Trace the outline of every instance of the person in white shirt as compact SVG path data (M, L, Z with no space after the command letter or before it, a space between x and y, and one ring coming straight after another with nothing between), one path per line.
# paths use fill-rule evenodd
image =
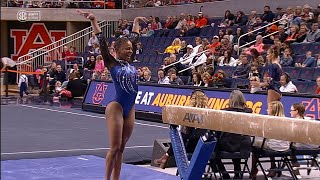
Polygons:
M281 86L279 90L282 92L294 93L298 92L297 88L292 82L290 77L288 73L284 73L280 78L280 82Z
M92 36L89 40L87 45L91 47L94 45L92 44L96 44L99 45L99 43L98 39L95 34L96 33L92 33Z
M20 95L21 99L23 97L23 93L26 93L28 95L29 93L27 91L28 83L28 79L26 75L21 75L19 79L18 86L20 90Z
M7 66L12 67L14 67L16 64L16 62L11 59L7 57L3 57L2 59L1 57L1 71L3 71Z
M233 66L233 67L237 66L237 65L239 61L235 60L236 59L231 56L231 52L229 51L225 51L224 54L224 56L219 57L218 60L219 63L218 66Z
M189 64L192 60L195 54L196 54L194 50L192 45L188 44L190 45L187 45L187 53L182 56L184 57L181 57L179 61L181 61L182 64Z
M163 69L159 69L158 72L158 84L170 84L170 80L168 76L165 76L165 73Z
M185 18L185 14L183 13L180 14L180 19L176 27L174 28L177 29L181 29L182 27L187 25L187 22Z

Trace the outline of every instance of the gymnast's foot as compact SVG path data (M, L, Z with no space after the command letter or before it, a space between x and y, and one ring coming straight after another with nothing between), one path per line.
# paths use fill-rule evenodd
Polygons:
M165 167L169 158L169 155L165 154L159 159L155 159L154 162L155 164L159 165L160 168L165 169Z

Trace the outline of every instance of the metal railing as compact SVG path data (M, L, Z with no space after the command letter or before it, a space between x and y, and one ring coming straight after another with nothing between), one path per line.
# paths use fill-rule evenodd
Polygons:
M287 18L283 18L281 19L280 19L271 23L266 24L266 25L256 29L250 32L248 32L242 35L238 38L238 44L237 42L238 47L237 52L238 56L240 53L240 49L249 45L256 42L256 40L252 41L240 46L240 39L244 37L245 36L246 36L251 33L253 33L265 28L277 23L284 20L287 20ZM263 36L263 38L265 38L275 34L279 32L280 31L277 31L272 33L265 35L267 36Z
M33 72L37 67L42 66L47 66L51 64L54 60L58 60L62 59L62 53L65 46L71 46L75 47L77 52L84 52L93 31L91 26L87 28L70 35L52 43L22 56L17 59L17 65L18 71ZM98 23L101 28L104 35L109 38L113 32L114 28L117 24L117 22L111 21L102 21Z

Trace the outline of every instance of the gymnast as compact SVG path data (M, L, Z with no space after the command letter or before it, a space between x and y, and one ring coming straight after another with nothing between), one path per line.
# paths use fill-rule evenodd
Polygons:
M269 103L275 101L280 101L281 99L281 93L279 89L281 85L280 84L280 78L283 73L282 70L281 66L279 63L279 51L277 46L272 46L267 52L267 61L268 61L265 75L264 76L264 82L260 83L256 81L252 81L251 83L252 87L267 87L267 103Z
M79 13L91 21L92 27L99 41L101 52L106 66L110 71L114 87L115 85L116 95L114 99L107 105L105 113L109 136L110 148L106 156L106 169L105 180L111 180L111 173L114 180L120 180L120 174L123 155L124 148L132 133L134 125L135 115L135 100L138 90L138 78L136 69L128 63L133 60L136 47L132 46L137 43L139 36L139 22L142 21L146 23L147 19L144 17L137 17L134 19L132 33L127 36L129 37L121 37L116 40L115 45L116 57L114 57L109 53L106 39L102 34L101 30L94 15L91 13L78 10Z

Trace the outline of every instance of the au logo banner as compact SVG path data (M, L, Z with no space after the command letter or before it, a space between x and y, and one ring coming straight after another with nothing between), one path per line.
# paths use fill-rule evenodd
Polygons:
M94 95L93 93L92 102L94 104L100 104L102 102L105 97L106 92L108 85L103 82L99 84L96 84L95 91Z

